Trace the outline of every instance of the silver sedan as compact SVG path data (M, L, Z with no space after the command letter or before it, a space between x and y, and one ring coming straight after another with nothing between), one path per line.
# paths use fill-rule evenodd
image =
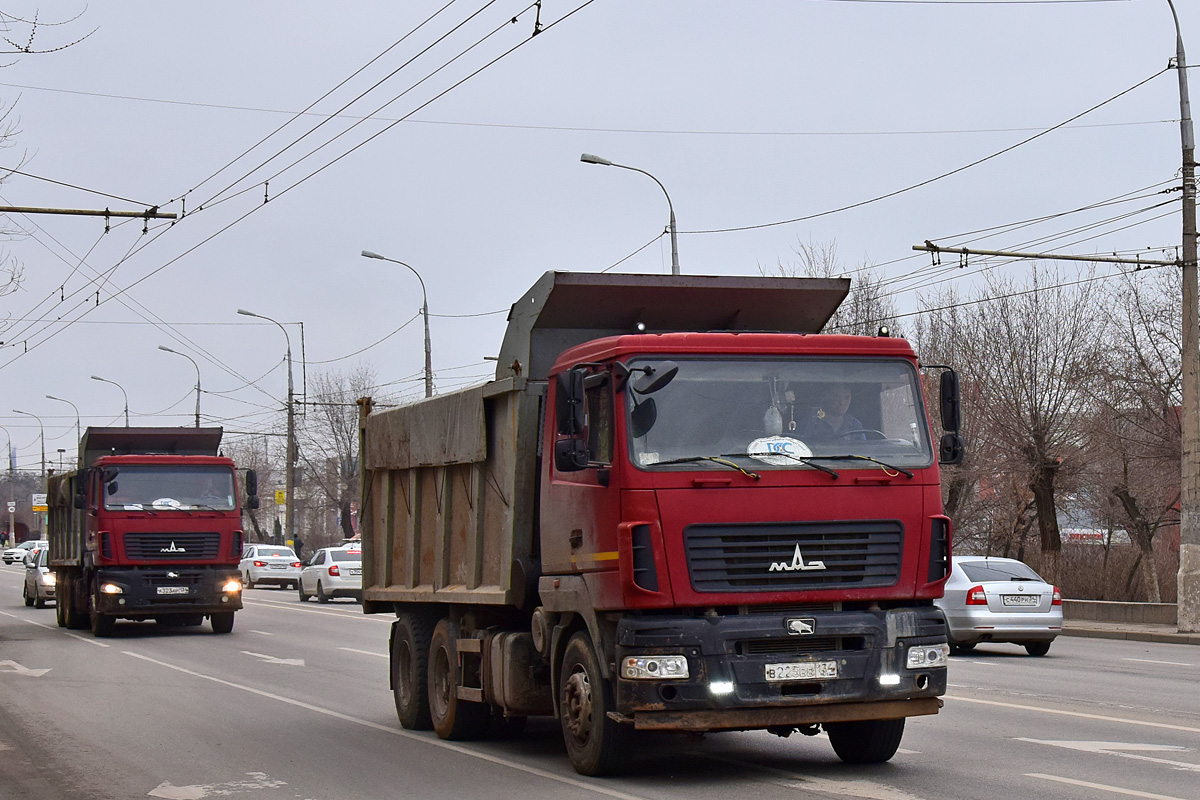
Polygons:
M944 597L934 602L945 613L952 652L966 652L982 642L1018 644L1024 646L1030 656L1044 656L1053 641L1061 632L1063 620L1061 595L1057 587L1047 583L1023 562L1008 558L973 556L954 556L951 575L946 584Z

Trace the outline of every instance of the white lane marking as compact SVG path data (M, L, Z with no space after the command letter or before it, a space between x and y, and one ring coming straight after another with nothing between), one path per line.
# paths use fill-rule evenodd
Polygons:
M266 773L253 772L246 773L249 779L218 784L177 786L165 781L148 793L149 797L161 798L165 800L200 800L211 795L225 796L243 792L274 788L288 785L283 781L272 779Z
M1018 737L1014 740L1066 748L1079 751L1104 754L1168 765L1180 770L1200 772L1200 764L1158 758L1125 751L1176 752L1188 752L1189 748L1177 746L1128 743L1100 742L1084 742L1041 740L1029 738Z
M1120 660L1127 661L1154 664L1190 667L1195 665L1187 663L1164 661L1146 659L1130 658L1123 658Z
M287 603L275 601L255 601L247 604L244 599L244 605L261 605L269 607L295 611L312 614L321 614L345 618L361 619L367 621L390 624L395 618L391 615L367 615L363 613L348 613L324 610L316 608L305 608L298 603Z
M274 633L260 630L256 630L252 629L249 632L261 635L270 636L276 635Z
M629 794L507 760L437 739L355 717L330 709L239 684L192 670L130 651L120 651L124 654L172 670L234 689L308 710L344 721L485 761L587 791L625 800L648 800L639 796Z
M109 644L98 641L93 638L86 637L78 634L70 633L64 633L69 637L98 646L105 648L111 647Z
M1180 731L1192 733L1200 733L1200 728L1115 717L1041 707L964 697L955 695L945 695L946 699L959 702L973 703L1043 713L1140 726Z
M239 651L243 654L260 659L266 663L279 664L297 666L305 666L304 659L285 659L265 654L261 654L248 651Z
M1024 777L1031 777L1081 787L1152 800L1185 800L1184 798L1145 792L1118 787L1045 774L1035 773L1027 773Z
M32 620L7 612L0 611L0 615L4 615L13 619L42 627L51 628L53 626L48 626L42 623Z
M384 658L388 658L388 654L384 653L383 654L374 652L345 647L340 647L337 649L354 653Z
M793 772L763 765L707 753L695 752L691 755L756 771L782 779L768 781L787 788L814 791L826 794L869 800L921 800L919 797L901 789L863 780L837 780L798 775Z
M53 668L31 669L11 660L2 660L0 663L0 672L10 672L29 677L40 677L49 672Z

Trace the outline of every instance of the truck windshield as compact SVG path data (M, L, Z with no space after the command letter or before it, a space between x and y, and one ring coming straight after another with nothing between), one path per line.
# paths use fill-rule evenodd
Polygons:
M654 394L642 396L632 389L637 373L624 391L631 459L638 468L650 470L728 470L730 465L711 460L714 455L746 469L850 469L921 468L931 465L933 457L917 371L909 361L898 359L854 359L798 358L750 360L673 358L680 368L675 379ZM632 359L627 365L632 369L657 364L655 359Z
M235 506L233 474L229 468L216 466L120 465L117 477L104 486L104 505L107 510L140 510L146 508L158 510L180 509L233 510Z

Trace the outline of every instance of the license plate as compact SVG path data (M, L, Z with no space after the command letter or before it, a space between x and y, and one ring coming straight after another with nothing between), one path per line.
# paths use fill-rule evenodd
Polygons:
M189 588L185 586L161 586L157 588L157 595L185 595L189 593Z
M286 564L271 564L268 568L275 569L285 569L289 566Z
M1032 595L1002 595L1002 604L1006 606L1036 606L1039 602L1039 597Z
M822 662L806 662L769 664L765 665L765 680L771 682L818 679L833 679L838 677L838 666L836 661L824 661Z
M346 571L348 575L356 576L361 575L361 569L350 569Z

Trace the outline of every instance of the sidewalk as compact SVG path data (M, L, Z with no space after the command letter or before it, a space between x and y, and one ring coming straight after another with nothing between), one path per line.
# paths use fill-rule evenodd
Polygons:
M1200 633L1179 633L1174 625L1120 622L1104 622L1089 620L1074 620L1066 619L1064 625L1062 635L1150 642L1200 645Z

